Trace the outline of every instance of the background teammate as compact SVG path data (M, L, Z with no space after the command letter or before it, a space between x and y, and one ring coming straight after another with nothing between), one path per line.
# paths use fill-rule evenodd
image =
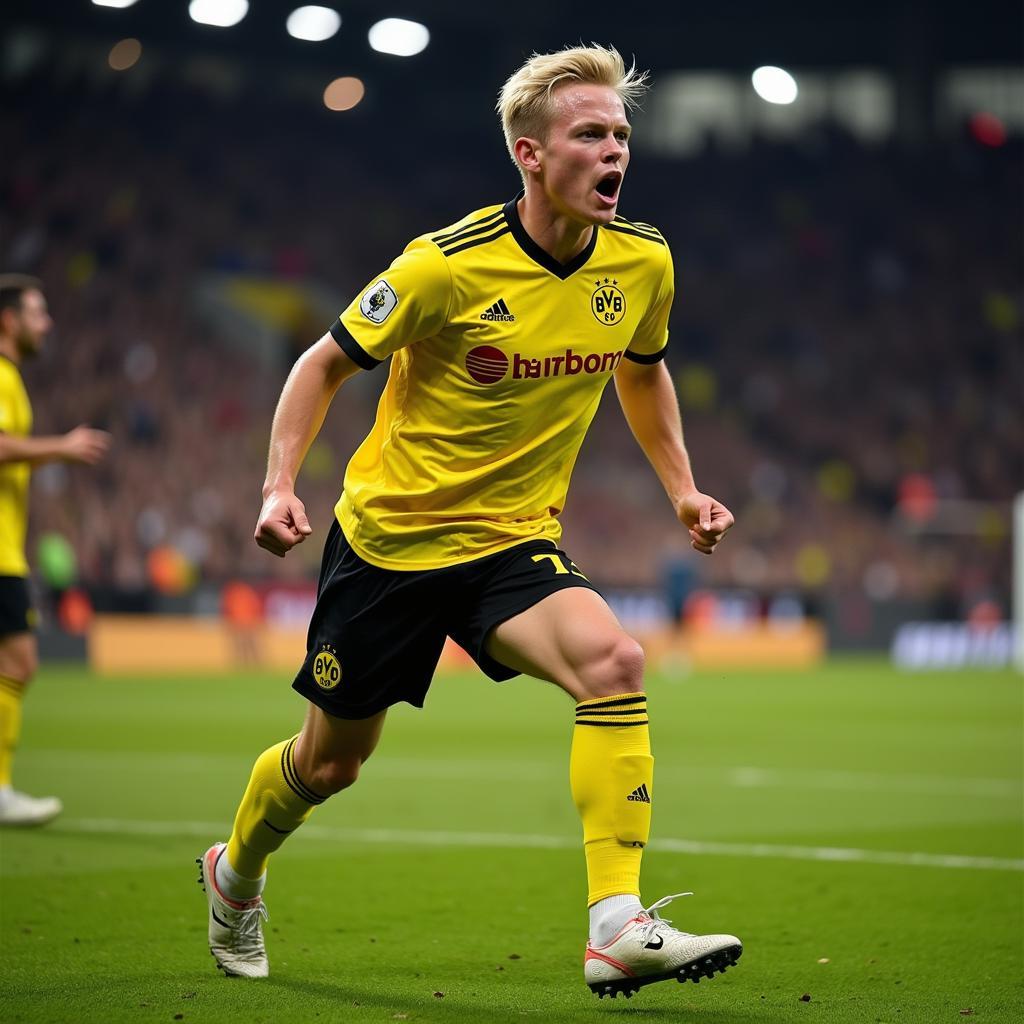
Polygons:
M21 728L23 697L38 664L37 641L32 631L35 615L31 605L27 579L29 572L25 551L31 466L55 460L93 464L103 456L109 445L109 434L82 425L64 435L31 437L32 408L20 374L21 361L37 353L52 325L40 281L24 275L0 275L0 510L0 825L39 825L50 820L62 811L61 801L55 797L34 798L12 788L12 763Z
M379 739L388 707L402 700L421 707L446 636L454 637L494 680L522 672L557 684L577 702L569 781L583 824L589 887L590 935L585 962L585 981L599 994L630 993L653 980L709 976L736 962L742 947L732 935L695 936L672 929L656 913L672 896L644 910L639 898L640 860L649 835L654 786L641 650L571 558L556 546L571 469L604 388L613 377L625 417L698 551L710 554L734 521L727 508L694 485L671 380L663 362L674 283L669 247L656 228L615 215L629 156L626 110L643 93L645 77L625 68L617 51L590 46L532 58L504 84L499 104L507 145L524 181L524 193L508 203L476 211L451 227L416 240L297 362L285 385L274 419L257 543L281 557L313 531L294 489L300 466L339 386L352 374L394 356L374 427L349 464L326 547L305 661L292 686L310 701L302 731L259 755L227 844L214 844L199 861L208 899L210 948L226 973L255 977L269 972L260 926L266 860L324 799L352 784Z

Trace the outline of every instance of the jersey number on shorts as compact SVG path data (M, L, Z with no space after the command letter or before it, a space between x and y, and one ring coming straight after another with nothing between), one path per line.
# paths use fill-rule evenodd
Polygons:
M572 574L584 579L588 579L570 560L567 565L565 561L559 554L551 553L543 553L532 556L532 561L536 563L543 561L548 561L553 568L556 575Z

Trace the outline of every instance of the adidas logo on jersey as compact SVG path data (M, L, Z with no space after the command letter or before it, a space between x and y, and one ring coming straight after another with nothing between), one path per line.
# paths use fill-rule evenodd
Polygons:
M504 299L501 298L486 310L480 314L480 319L487 321L497 321L510 322L515 321L516 317L510 311Z
M627 796L627 800L636 802L651 803L651 799L645 783L644 783Z

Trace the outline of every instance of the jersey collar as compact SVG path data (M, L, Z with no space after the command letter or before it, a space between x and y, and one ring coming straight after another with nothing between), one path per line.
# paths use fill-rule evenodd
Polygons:
M518 211L518 201L525 195L522 191L504 206L503 211L514 239L527 256L546 270L563 280L567 278L585 265L595 250L598 238L599 227L594 224L590 241L583 250L567 263L560 263L536 243L523 226Z

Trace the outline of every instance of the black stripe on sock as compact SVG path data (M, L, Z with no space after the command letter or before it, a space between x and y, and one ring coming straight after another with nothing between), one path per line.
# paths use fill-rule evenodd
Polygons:
M318 804L323 802L326 798L317 794L304 784L297 771L294 764L294 750L297 740L297 736L291 742L286 752L286 761L291 773L291 777L299 791L303 794L307 802Z
M586 714L578 716L575 720L577 723L584 722L595 722L617 720L629 723L635 722L638 718L646 718L647 713L645 711L635 715L631 714L613 715L591 715Z
M267 819L263 819L263 824L267 826L272 831L280 835L287 835L294 831L294 829L280 829L271 824Z
M298 737L292 737L282 754L281 764L282 774L286 783L294 793L307 803L318 805L327 799L316 794L302 783L294 767L293 758L293 750Z
M607 716L633 716L647 713L647 706L639 706L635 708L630 707L624 708L610 708L606 710L601 708L587 708L581 709L576 712L577 716L584 715Z
M6 677L0 676L0 687L11 694L12 696L19 697L24 694L25 685L13 679Z
M646 703L646 694L640 694L618 698L614 700L607 700L597 699L581 702L577 706L577 711L585 709L595 709L612 707L642 703Z
M642 726L649 724L649 719L644 719L644 721L626 722L593 721L581 720L577 720L576 725L582 726L605 727L617 727L621 728Z

